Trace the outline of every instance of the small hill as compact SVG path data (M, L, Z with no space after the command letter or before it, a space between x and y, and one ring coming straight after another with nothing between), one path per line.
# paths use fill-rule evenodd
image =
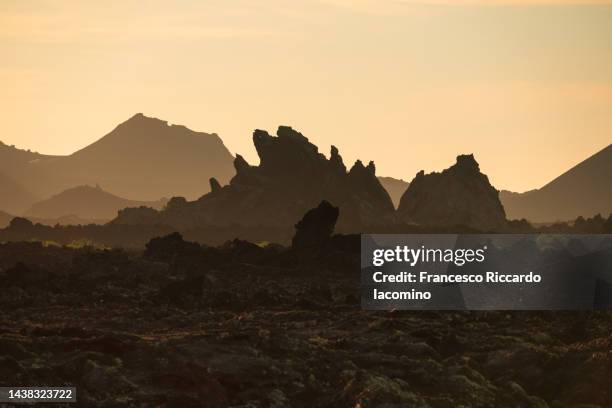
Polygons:
M160 197L178 195L194 199L208 192L207 179L213 176L225 184L235 174L232 166L233 158L218 135L193 131L181 125L170 125L165 121L136 114L96 142L68 156L51 157L19 154L20 158L29 160L15 179L31 191L43 197L80 185L91 185L100 184L122 197L155 200Z
M20 214L32 205L37 199L37 198L23 187L17 183L11 178L1 173L0 174L0 210L2 210L14 214Z
M606 216L612 212L612 144L572 168L546 185L541 188L524 193L517 193L502 191L500 197L509 219L519 219L524 218L533 222L548 222L574 220L579 216L590 217L599 213Z
M161 209L166 202L162 200L152 202L144 201L135 201L122 198L114 195L103 190L99 187L83 186L73 188L69 189L48 199L35 203L24 215L30 219L65 220L75 219L78 220L88 220L92 222L100 222L110 220L117 216L118 211L127 207L136 207L145 206L158 209Z
M409 183L402 179L398 179L391 177L385 177L379 176L378 179L382 185L389 194L396 209L399 205L400 199L408 187Z
M417 174L402 197L397 211L399 219L406 223L413 223L430 226L465 226L484 231L493 231L504 227L506 223L505 213L498 196L498 192L490 183L487 176L480 172L479 166L473 155L459 155L454 165L440 173L425 174L423 170Z

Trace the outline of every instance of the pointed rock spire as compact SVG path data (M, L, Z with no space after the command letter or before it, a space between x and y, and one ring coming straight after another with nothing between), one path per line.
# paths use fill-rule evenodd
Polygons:
M234 166L237 173L239 174L247 172L250 168L251 167L246 161L240 154L237 154L235 159L234 162Z
M339 173L345 174L346 172L346 167L343 162L343 160L338 151L337 147L332 145L330 151L330 157L329 161L331 165L332 169L336 170Z
M222 188L219 182L213 177L211 177L209 181L210 185L211 192L216 192L222 189Z

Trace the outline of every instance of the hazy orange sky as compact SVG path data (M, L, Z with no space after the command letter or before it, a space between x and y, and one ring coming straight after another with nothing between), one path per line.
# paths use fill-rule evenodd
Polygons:
M457 154L473 152L496 188L520 191L540 187L564 171L612 142L612 1L530 0L452 0L189 1L107 1L101 2L4 0L0 4L0 102L2 141L49 154L68 154L98 139L138 111L195 129L219 134L232 153L242 153L253 165L258 161L251 140L252 129L261 128L274 132L279 124L293 125L328 155L330 144L336 144L348 165L358 158L377 163L377 174L411 179L418 170L440 170L452 164Z

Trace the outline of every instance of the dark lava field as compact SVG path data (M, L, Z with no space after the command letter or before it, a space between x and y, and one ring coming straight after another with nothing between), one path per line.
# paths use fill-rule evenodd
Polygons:
M444 408L467 407L612 407L612 313L601 312L365 312L359 306L359 237L334 236L326 246L308 251L236 241L214 248L184 241L178 234L151 241L144 252L46 246L39 243L8 243L0 245L0 386L77 386L78 407L351 407L423 407Z

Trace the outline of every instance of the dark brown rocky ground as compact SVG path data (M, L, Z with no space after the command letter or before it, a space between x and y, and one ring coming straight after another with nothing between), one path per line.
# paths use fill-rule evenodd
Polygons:
M363 312L358 305L359 287L358 258L350 238L335 239L324 249L306 253L273 247L263 248L239 241L214 249L190 245L175 237L152 244L144 253L62 248L20 243L0 245L0 385L76 385L79 406L126 407L585 407L612 407L612 313L481 312Z

